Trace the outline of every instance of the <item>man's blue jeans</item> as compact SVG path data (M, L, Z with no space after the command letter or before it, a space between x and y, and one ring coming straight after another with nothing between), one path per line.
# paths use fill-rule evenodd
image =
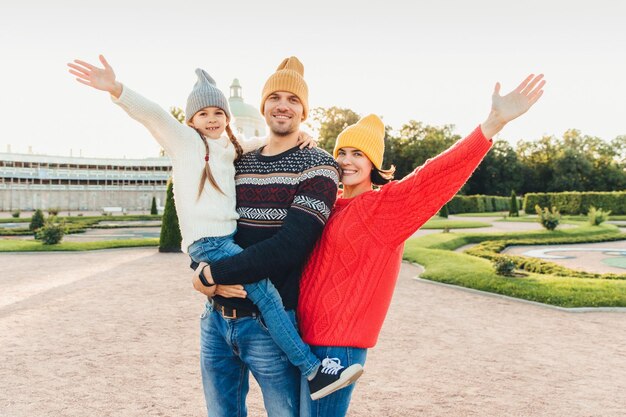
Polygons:
M263 322L258 318L252 318L264 332L263 336L270 336L272 343L268 343L260 338L258 345L260 349L276 350L281 355L287 355L288 361L299 367L302 374L307 377L321 365L319 360L302 340L297 331L294 312L285 310L277 290L269 280L265 279L255 283L243 285L249 299L260 309ZM239 253L243 250L233 242L234 234L223 237L207 237L194 242L188 249L189 254L193 261L197 262L204 261L210 263ZM201 332L202 353L202 365L203 382L209 415L216 402L221 402L222 398L219 394L222 390L214 391L212 389L206 390L215 369L209 371L206 366L204 357L212 354L204 351L205 347L210 348L215 345L205 343L206 338L215 337L220 332L213 334L206 333L204 324ZM242 355L243 347L237 343L228 329L221 329L225 331L220 336L231 348L235 357L242 361L240 365L250 368L257 380L252 364L248 363ZM237 409L228 408L225 415L245 415L245 398L247 391L247 369L245 369L246 381L238 395L243 398ZM245 322L247 318L227 319L216 313L221 321L235 329L239 321ZM298 383L294 385L287 385L285 389L293 391L296 401L298 396ZM265 396L265 389L259 380L266 403L266 409L268 400ZM245 337L246 343L251 343L255 340ZM236 414L234 410L238 413L243 410L244 414ZM216 375L219 381L220 375ZM243 403L244 409L240 408Z
M352 384L316 401L311 400L309 389L306 378L302 378L301 384L300 407L300 417L344 417L347 413L351 398L352 393L357 383ZM314 354L319 357L326 358L338 358L343 366L347 367L359 362L364 367L368 349L348 347L310 346Z
M291 364L284 353L277 346L258 317L246 317L235 319L224 319L208 302L201 320L201 369L205 398L209 417L247 417L246 398L249 388L249 370L253 375L261 388L268 417L297 417L299 409L299 384L301 376L297 368ZM293 311L289 312L295 322Z

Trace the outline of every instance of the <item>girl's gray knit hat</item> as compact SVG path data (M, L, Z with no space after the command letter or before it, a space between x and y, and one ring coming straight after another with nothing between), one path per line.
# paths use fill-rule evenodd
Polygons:
M206 107L218 107L223 110L230 121L231 115L227 99L221 91L216 87L216 83L212 77L205 71L199 68L195 69L198 79L188 97L185 113L187 122L189 122L198 111Z

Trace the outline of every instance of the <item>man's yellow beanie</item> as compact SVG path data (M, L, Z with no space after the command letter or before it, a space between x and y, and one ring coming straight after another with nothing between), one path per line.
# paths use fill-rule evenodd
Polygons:
M340 133L336 140L333 155L336 159L340 148L348 147L356 148L362 151L370 160L377 169L381 170L383 160L385 144L384 145L385 129L384 124L380 118L373 113L362 118L355 124L347 127Z
M294 56L284 59L278 67L276 72L269 77L263 89L260 110L264 115L264 104L269 95L278 91L286 91L298 96L303 106L303 119L307 118L309 109L308 102L308 87L303 77L304 73L304 65Z

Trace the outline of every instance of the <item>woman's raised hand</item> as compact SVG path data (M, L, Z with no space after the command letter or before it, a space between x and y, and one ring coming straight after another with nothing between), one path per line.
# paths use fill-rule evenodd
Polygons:
M113 69L106 60L103 55L99 55L99 59L103 66L103 68L99 68L84 61L76 59L73 63L69 63L67 64L70 68L69 72L77 77L76 80L81 83L102 91L106 91L117 98L121 95L122 89L121 83L117 82Z
M500 96L500 83L496 83L492 96L492 106L490 114L488 118L481 126L486 137L491 138L503 128L508 123L528 111L543 94L543 86L547 83L543 79L543 74L537 75L531 74L514 90L504 96Z

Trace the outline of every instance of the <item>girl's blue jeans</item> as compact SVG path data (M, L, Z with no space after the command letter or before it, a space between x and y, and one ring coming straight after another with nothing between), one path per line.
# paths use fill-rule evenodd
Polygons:
M309 346L303 342L292 319L284 307L280 295L269 279L264 279L257 282L243 285L247 296L259 309L263 321L271 337L293 365L297 366L305 378L315 371L321 363L318 357L313 354ZM234 242L234 233L228 236L216 237L206 237L198 240L189 246L188 252L193 261L198 262L204 261L210 264L220 259L236 255L244 250Z

